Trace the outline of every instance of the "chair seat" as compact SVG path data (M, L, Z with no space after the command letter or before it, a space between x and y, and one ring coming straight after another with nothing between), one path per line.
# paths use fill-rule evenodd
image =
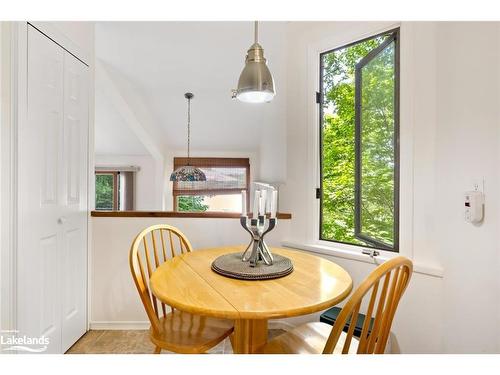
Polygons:
M233 321L189 314L178 310L175 310L164 317L160 318L160 332L155 332L150 328L150 336L153 343L163 349L178 353L201 353L205 352L223 340L233 332Z
M322 354L324 348L332 329L329 324L318 322L312 322L300 326L271 340L263 347L259 351L259 353L266 354ZM333 354L341 354L347 334L343 331L334 350ZM353 336L349 349L349 354L356 354L358 346L358 340Z
M321 314L320 318L320 322L326 323L333 327L341 311L341 308L335 306L327 310ZM360 338L365 319L365 315L359 312L356 324L353 333L354 336ZM368 334L370 333L373 327L374 322L374 318L371 318L370 325L368 328ZM344 331L347 333L350 326L350 320L344 325Z

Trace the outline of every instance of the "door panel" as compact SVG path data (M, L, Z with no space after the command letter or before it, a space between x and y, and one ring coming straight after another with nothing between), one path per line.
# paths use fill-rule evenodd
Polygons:
M82 151L80 145L81 138L80 130L81 126L78 119L71 116L67 116L65 121L66 141L68 151L66 156L67 170L67 200L68 204L79 204L80 188L80 181L81 177L79 171L79 166L82 161L81 156Z
M62 348L64 352L86 331L87 265L87 213L88 131L88 98L87 73L88 67L66 51L64 57L64 144L65 156L63 161L64 169L64 193L62 198L64 214L66 221L63 227L63 251L62 284L66 287L66 292L62 294L63 315L62 326Z
M40 252L42 260L41 271L39 274L41 278L39 283L41 294L40 302L41 312L41 317L39 335L49 337L58 331L60 326L58 306L58 296L52 291L57 290L58 278L54 271L54 266L58 261L58 248L57 244L58 240L56 235L55 235L40 240Z
M57 204L58 188L58 163L60 148L60 143L59 136L61 132L62 113L58 111L54 111L50 113L49 112L47 120L40 124L42 126L43 152L42 158L43 162L42 177L42 204Z
M72 250L78 249L79 235L79 231L77 227L76 229L65 231L65 238L66 242L63 247L64 251L64 260L63 267L66 275L81 273L79 268L79 258L72 256ZM77 279L73 277L66 277L63 283L63 320L67 321L72 319L77 314L80 309L78 305L78 295L74 291L77 286L76 283Z

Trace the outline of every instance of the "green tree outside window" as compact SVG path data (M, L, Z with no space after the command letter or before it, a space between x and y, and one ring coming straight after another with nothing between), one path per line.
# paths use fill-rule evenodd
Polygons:
M320 235L322 239L358 245L379 247L378 242L394 247L395 233L394 181L395 177L395 112L394 107L395 89L395 47L393 43L386 47L357 72L362 73L361 94L361 105L358 109L361 125L360 150L356 150L355 134L356 114L356 66L387 39L391 34L389 33L326 53L321 55L323 96L322 111L322 198ZM355 213L356 151L360 153L360 219L358 224L366 238L356 233ZM377 243L371 242L365 238L378 239Z
M177 196L178 211L185 212L204 212L208 210L208 205L203 204L204 196Z

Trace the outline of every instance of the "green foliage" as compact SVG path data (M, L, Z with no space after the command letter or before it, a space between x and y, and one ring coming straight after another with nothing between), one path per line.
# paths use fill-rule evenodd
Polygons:
M394 238L394 227L393 223L394 211L394 78L393 60L394 54L393 45L384 50L363 69L362 92L362 109L361 116L363 128L361 145L362 159L362 198L361 202L362 212L361 220L363 232L371 237L379 239L388 244L393 244Z
M323 136L322 170L323 174L323 197L321 238L349 243L369 245L355 237L354 229L355 195L355 65L372 50L382 43L385 37L378 37L323 55L323 73L324 101L322 130ZM394 175L394 115L393 101L394 95L394 48L388 48L363 68L362 93L362 110L361 114L362 128L361 152L362 158L361 170L362 182L361 218L362 232L389 244L393 243L394 235L393 231L394 209L393 201Z
M113 210L113 175L107 174L96 174L95 179L95 193L96 200L95 205L97 210Z
M177 199L178 211L191 212L204 212L208 210L208 205L203 204L204 196L179 196Z

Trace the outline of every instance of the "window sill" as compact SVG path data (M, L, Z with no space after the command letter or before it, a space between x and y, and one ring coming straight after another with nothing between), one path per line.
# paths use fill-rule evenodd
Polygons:
M331 256L351 260L374 264L380 264L390 259L390 256L380 255L372 258L368 255L362 254L361 251L357 251L342 249L336 247L314 244L305 244L289 241L282 241L281 246L312 252L318 254ZM419 264L414 264L414 272L421 274L439 278L443 278L443 269L436 267L431 267Z
M235 212L186 212L164 211L95 211L95 210L90 212L92 217L166 217L189 218L226 218L239 219L241 215ZM277 213L277 218L281 220L291 219L291 213Z

